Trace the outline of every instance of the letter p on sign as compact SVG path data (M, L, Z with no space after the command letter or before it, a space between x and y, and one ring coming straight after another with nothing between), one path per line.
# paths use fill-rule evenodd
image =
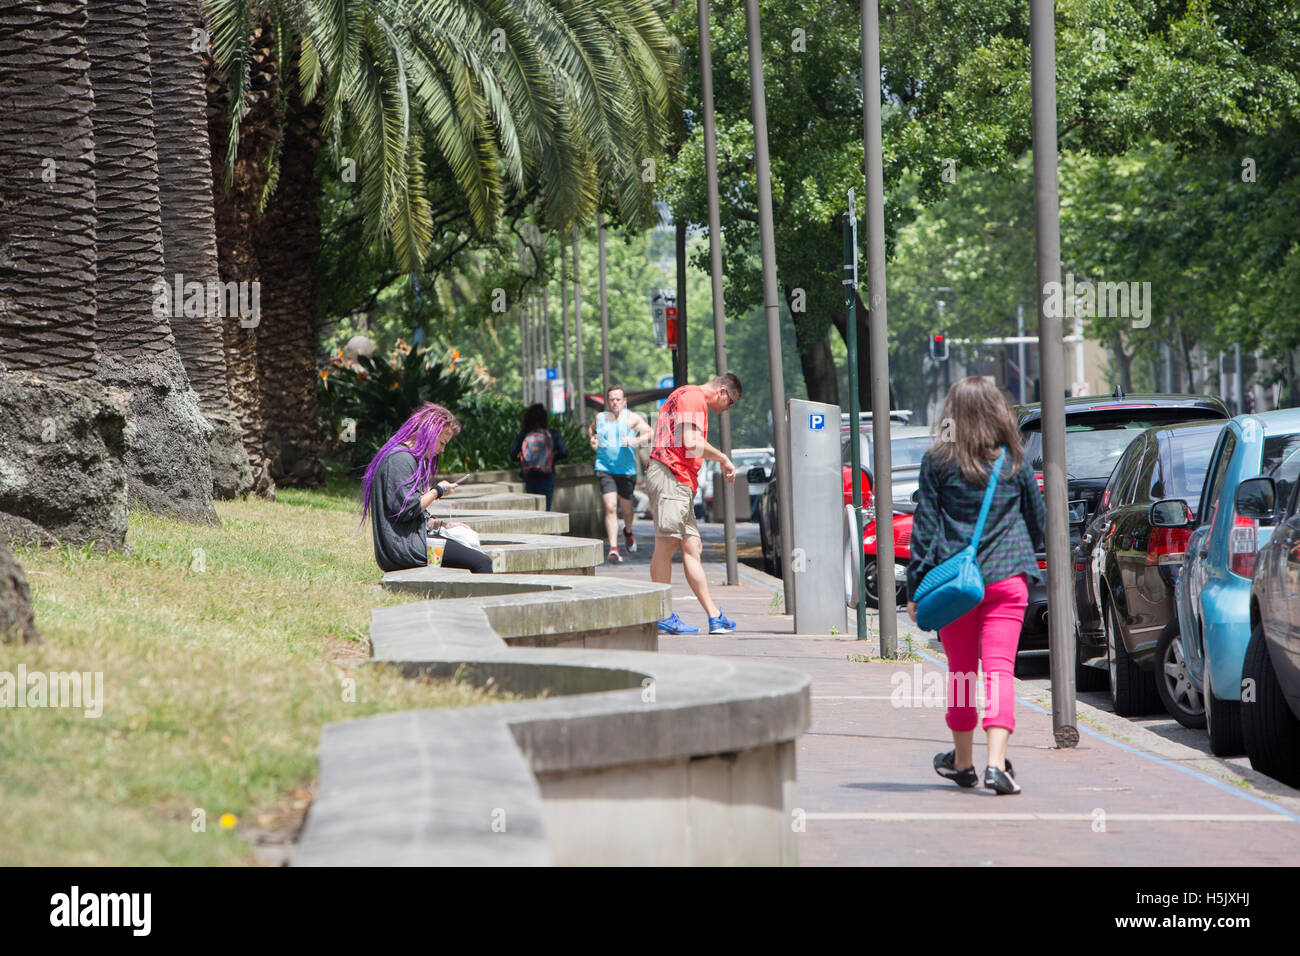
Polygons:
M810 430L816 431L825 429L825 415L820 413L814 413L809 415L809 424Z

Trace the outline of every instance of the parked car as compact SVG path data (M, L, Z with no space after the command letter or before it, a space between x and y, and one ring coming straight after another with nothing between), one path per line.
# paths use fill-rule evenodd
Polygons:
M1195 515L1179 500L1166 508L1162 501L1152 505L1152 523L1158 527L1195 528L1188 542L1188 557L1177 592L1179 623L1188 676L1204 699L1211 751L1218 756L1242 754L1241 697L1243 664L1251 634L1251 582L1259 548L1267 544L1274 527L1237 511L1236 490L1243 481L1269 472L1300 445L1300 410L1289 409L1230 419L1217 442Z
M891 495L895 513L913 514L915 507L914 495L918 487L920 465L925 453L935 440L929 427L893 425L890 430L891 474ZM874 467L872 432L869 423L859 430L859 451L861 464L871 472ZM841 465L851 465L851 447L847 430L841 430Z
M1134 438L1149 427L1195 420L1227 419L1227 410L1218 399L1204 396L1148 394L1125 396L1118 388L1113 396L1065 398L1065 445L1071 552L1076 550L1087 522L1096 511L1113 470ZM1027 608L1020 643L1020 650L1043 650L1048 646L1046 585L1031 581ZM1018 420L1026 457L1037 474L1040 488L1043 484L1042 469L1041 403L1017 407ZM1087 598L1078 579L1079 563L1076 556L1075 602L1082 639L1095 644L1105 639L1099 613ZM1039 555L1039 567L1045 567L1045 555Z
M1238 486L1234 497L1239 514L1275 528L1268 541L1259 549L1251 587L1251 635L1243 663L1242 733L1244 747L1253 768L1293 787L1300 787L1300 450L1294 450L1266 477L1248 479ZM1252 693L1243 693L1248 685Z
M1075 551L1076 579L1084 582L1084 593L1077 598L1088 605L1089 619L1099 610L1104 640L1091 640L1092 631L1077 630L1076 685L1080 691L1109 688L1114 711L1123 717L1157 711L1163 702L1172 715L1187 726L1204 726L1204 711L1185 676L1180 677L1181 648L1167 638L1178 630L1174 587L1184 559L1188 528L1152 528L1150 511L1153 501L1172 498L1197 503L1215 444L1223 425L1217 421L1158 426L1138 433L1120 458ZM1161 646L1171 660L1161 662Z
M723 518L722 500L715 497L716 480L720 474L720 463L709 461L703 464L700 474L700 484L697 499L703 511L702 516L708 522L721 522ZM738 474L748 475L754 466L761 466L766 474L771 474L775 458L774 448L734 448L731 457ZM758 503L766 484L766 480L757 483L749 481L749 506L746 510L738 505L736 517L738 521L757 521Z
M863 553L865 577L864 602L868 607L878 607L878 538L875 518L871 471L868 464L864 461L858 475L866 519L863 531ZM759 510L760 538L765 569L780 576L781 545L776 480L772 478L760 499ZM906 601L906 566L910 559L910 542L913 518L909 511L895 513L893 523L893 577L897 604L900 608ZM853 494L851 460L841 464L843 499L845 505L852 504ZM756 465L749 475L751 481L772 477ZM848 452L847 441L842 451Z

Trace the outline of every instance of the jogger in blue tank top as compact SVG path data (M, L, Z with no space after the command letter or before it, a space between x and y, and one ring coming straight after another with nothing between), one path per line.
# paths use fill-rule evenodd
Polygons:
M613 385L606 392L606 411L599 413L589 428L591 447L598 452L595 467L603 499L605 526L609 543L607 560L614 564L623 560L619 551L617 506L621 502L624 521L624 537L629 553L637 550L633 533L634 511L633 503L637 469L634 447L648 443L652 436L652 431L643 416L627 409L625 391L621 385Z

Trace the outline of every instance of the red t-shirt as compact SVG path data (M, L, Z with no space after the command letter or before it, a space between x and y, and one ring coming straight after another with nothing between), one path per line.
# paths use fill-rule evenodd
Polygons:
M689 487L693 494L698 486L698 472L703 458L701 452L689 453L684 444L684 425L688 423L699 429L701 439L707 440L709 410L702 389L696 385L686 385L675 390L669 395L659 413L654 434L654 447L650 457L666 465L677 481Z

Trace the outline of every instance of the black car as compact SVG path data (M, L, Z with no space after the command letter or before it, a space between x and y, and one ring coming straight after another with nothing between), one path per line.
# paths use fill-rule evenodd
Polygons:
M1196 420L1228 419L1227 410L1219 400L1212 397L1168 394L1123 395L1118 388L1113 396L1065 398L1067 496L1070 508L1069 521L1072 553L1078 545L1085 524L1096 511L1112 471L1134 437L1152 426ZM1020 650L1040 650L1048 647L1046 586L1031 581L1029 588L1029 601L1020 642ZM1016 408L1027 460L1042 479L1041 405L1037 403ZM1101 634L1101 620L1094 610L1086 620L1081 608L1078 626L1091 636ZM1076 608L1083 593L1081 580L1075 575ZM1076 554L1074 565L1077 573L1080 564ZM1040 567L1046 566L1040 555Z
M1152 527L1151 504L1164 499L1180 499L1193 515L1222 424L1216 421L1157 426L1141 432L1130 443L1114 469L1075 551L1076 580L1083 580L1085 593L1077 599L1079 621L1101 621L1101 630L1078 628L1076 685L1081 691L1109 687L1115 713L1130 716L1158 711L1162 703L1185 726L1204 726L1204 709L1185 677L1178 680L1182 661L1174 588L1185 557L1189 528Z

